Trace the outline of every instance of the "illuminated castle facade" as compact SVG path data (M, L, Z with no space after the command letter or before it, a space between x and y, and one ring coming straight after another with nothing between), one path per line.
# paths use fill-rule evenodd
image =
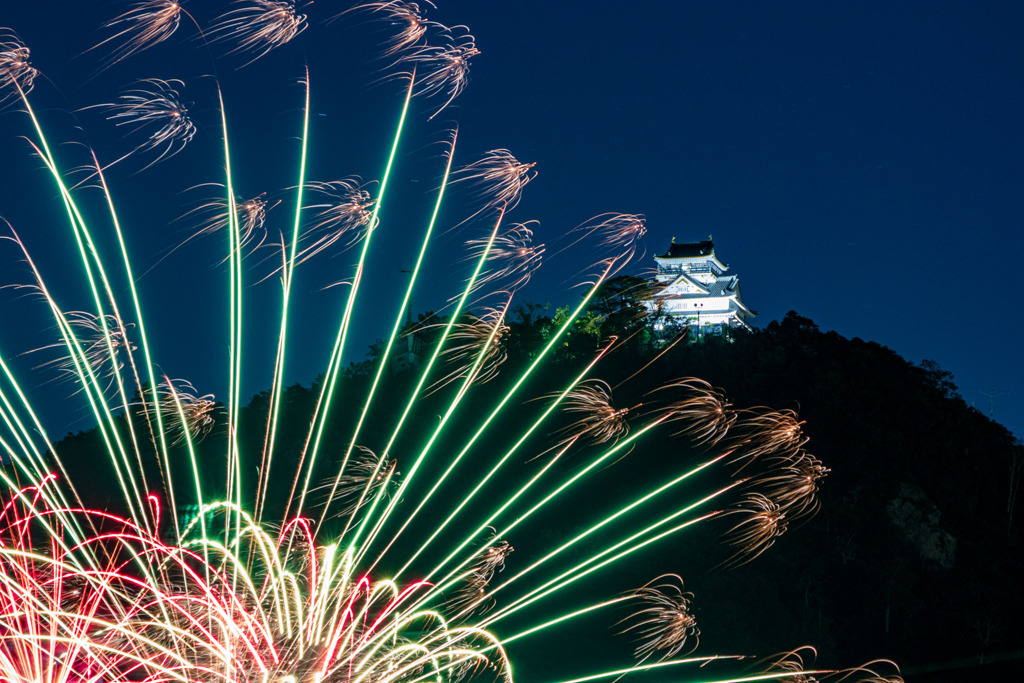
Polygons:
M747 321L756 314L742 303L737 275L726 275L728 267L717 258L710 235L708 241L677 243L673 240L667 252L656 257L655 291L651 305L652 313L684 319L688 325L697 329L700 334L720 332L725 328L749 327Z

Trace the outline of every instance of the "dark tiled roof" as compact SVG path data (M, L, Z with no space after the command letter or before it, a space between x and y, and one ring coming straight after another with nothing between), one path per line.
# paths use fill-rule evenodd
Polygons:
M711 239L698 242L678 243L673 242L665 254L660 255L660 258L688 258L712 255L714 254L714 247Z

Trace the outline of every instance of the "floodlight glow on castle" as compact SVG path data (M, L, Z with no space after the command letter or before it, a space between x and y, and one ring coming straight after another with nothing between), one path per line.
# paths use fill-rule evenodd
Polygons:
M711 236L706 241L678 243L673 239L667 252L656 256L657 270L655 277L656 291L650 304L652 312L685 320L688 324L703 328L749 328L747 320L756 315L742 301L737 275L725 275L728 267L717 258Z

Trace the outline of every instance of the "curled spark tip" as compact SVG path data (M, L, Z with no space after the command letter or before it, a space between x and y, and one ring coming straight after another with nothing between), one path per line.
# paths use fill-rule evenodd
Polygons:
M489 308L481 315L467 313L464 321L454 323L448 336L451 343L440 355L456 368L430 386L430 391L435 392L450 383L460 379L467 379L474 384L484 384L495 378L498 374L500 367L507 358L505 343L510 328L505 322L505 309ZM424 329L445 327L441 323L430 325L426 325Z
M429 0L414 2L406 0L381 0L358 5L345 11L335 17L336 18L353 11L363 11L372 15L373 19L397 28L397 32L382 43L382 57L389 57L405 51L421 41L431 27L439 25L426 19L422 6L434 9L435 5Z
M110 390L117 381L120 370L124 367L125 355L134 352L137 347L127 336L134 327L132 323L124 324L117 316L110 314L101 317L84 311L71 311L64 314L59 324L61 341L32 351L32 353L55 348L61 352L61 357L43 363L40 367L51 367L57 370L61 378L100 389L103 394ZM34 286L43 296L49 298L41 288Z
M382 488L394 483L394 478L401 474L397 471L397 461L384 456L379 456L367 447L355 446L356 451L347 467L334 478L313 490L323 492L323 504L338 504L342 506L332 516L336 518L343 517L351 517L366 505L372 502L379 492L389 492Z
M737 567L747 563L759 556L774 544L775 540L787 530L788 522L786 512L779 504L760 493L748 492L743 496L742 500L723 514L738 517L739 521L725 533L725 542L738 550L721 566L728 567Z
M642 214L622 213L608 213L597 216L577 228L584 237L592 237L597 240L597 247L612 250L615 261L623 265L633 259L640 240L646 233L646 219Z
M567 394L562 404L563 410L567 413L580 416L577 420L558 431L568 434L563 443L576 440L581 440L594 444L614 442L628 434L629 430L628 416L637 406L630 408L616 408L612 403L612 391L607 382L597 379L582 381Z
M715 445L724 438L737 418L735 411L730 410L731 406L721 389L713 387L706 381L692 377L675 380L659 387L653 391L669 391L682 393L683 397L672 402L660 409L667 422L681 422L683 426L672 435L687 435L698 445Z
M429 26L437 30L439 44L431 44L429 38L425 44L412 47L409 52L401 57L399 62L412 66L415 77L413 91L415 95L423 97L441 96L447 98L429 118L434 118L462 93L468 84L470 59L481 53L476 47L474 38L465 26L457 26L449 28L431 21Z
M893 661L885 659L880 659L868 662L860 666L835 672L826 679L838 683L904 683L904 680L900 674L898 665Z
M480 158L455 171L450 184L465 183L472 186L492 205L513 208L518 204L523 188L538 174L534 169L536 162L521 162L507 149L496 149L484 153Z
M788 409L779 411L766 408L755 408L745 410L741 419L736 423L733 435L729 441L730 450L734 451L733 462L738 465L737 472L756 459L763 459L769 464L785 463L799 457L802 448L810 440L802 430L804 422L800 420L796 412Z
M556 255L566 251L583 241L587 241L588 246L599 252L604 252L608 256L598 259L595 265L606 271L604 278L610 278L634 259L641 244L640 240L646 233L646 219L642 214L606 212L598 215L578 225L566 233L566 239L571 240L560 248Z
M816 683L819 679L813 677L820 672L806 670L812 665L817 656L817 650L811 646L803 646L792 650L776 654L759 660L753 665L753 670L760 674L768 676L779 676L779 680L791 683Z
M219 407L213 394L199 395L191 383L186 380L165 377L158 386L155 400L147 393L141 405L144 412L151 415L159 413L174 446L188 440L196 444L203 440L214 428Z
M508 541L493 538L479 550L471 562L469 568L461 575L458 586L451 597L445 602L445 611L452 615L452 619L461 619L474 614L482 614L494 608L495 601L488 592L496 574L504 569L506 558L515 550ZM493 528L488 528L493 534Z
M638 610L620 622L629 624L620 632L635 634L639 643L635 650L635 656L642 661L656 655L661 660L676 656L690 644L686 652L692 652L697 646L700 632L690 606L693 600L693 594L684 590L682 578L674 574L666 574L655 579L644 586L628 594L639 603Z
M540 266L546 245L533 243L533 231L529 226L538 222L536 220L523 223L516 223L491 239L487 236L466 241L469 251L468 260L477 259L486 252L485 258L488 269L478 280L477 288L482 288L493 283L500 283L504 291L513 292L525 285Z
M839 670L812 670L814 660L817 656L817 650L810 646L804 646L796 649L759 660L754 666L754 670L759 674L772 677L786 683L903 683L903 678L898 674L899 670L895 663L888 660L875 660L856 667Z
M221 15L207 33L211 43L229 43L233 45L227 51L227 55L248 54L254 55L241 66L248 66L276 48L288 43L304 31L306 27L306 15L297 13L293 0L238 0L235 4L239 6Z
M28 93L32 88L38 72L30 63L30 50L12 30L0 26L0 106L4 105L8 99L16 98Z
M266 191L247 199L235 195L232 202L226 196L218 195L207 201L198 204L177 219L177 221L195 221L192 234L175 248L176 250L196 237L214 235L228 228L231 223L231 206L234 206L237 221L238 241L238 249L248 254L261 247L267 238L265 224L268 212L279 204L281 200L268 200ZM212 183L208 186L222 188L220 184Z
M574 229L588 234L596 233L606 240L634 240L646 234L646 217L642 214L607 212L594 217Z
M148 49L167 40L175 33L179 26L183 9L179 0L142 0L131 5L128 10L105 23L102 28L111 30L115 33L94 46L91 51L110 46L111 50L104 62L105 69L137 53Z
M305 190L315 199L314 203L306 204L303 208L307 217L305 229L300 237L299 250L296 256L296 264L300 264L333 247L343 250L354 245L372 228L371 222L376 201L366 188L370 183L363 184L360 178L354 176L334 181L312 181L306 184Z
M820 480L827 476L830 470L816 457L801 450L793 459L784 464L777 464L751 482L751 486L755 487L776 502L792 522L815 516L820 506L817 494Z
M177 79L167 80L155 78L140 79L131 87L123 90L115 102L95 106L108 112L106 118L119 127L124 127L133 135L142 138L126 156L157 150L159 155L144 168L179 153L195 136L196 129L188 114L188 109L182 100L180 92L185 83Z
M466 218L457 224L452 229L457 228L479 217L489 217L494 214L510 211L518 205L524 188L538 174L534 169L536 162L521 163L508 149L497 149L486 152L479 158L454 171L448 185L465 187L470 195L475 210Z

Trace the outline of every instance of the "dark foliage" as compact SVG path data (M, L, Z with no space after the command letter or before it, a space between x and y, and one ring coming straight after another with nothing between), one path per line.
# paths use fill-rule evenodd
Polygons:
M791 531L755 563L727 572L711 573L688 580L701 605L702 652L758 652L814 643L824 664L849 663L882 656L899 660L912 680L960 680L990 669L965 669L1007 656L1019 662L1024 633L1019 621L1024 599L1018 578L1024 575L1024 548L1019 514L1014 517L1015 489L1024 458L1024 448L1008 431L962 401L949 373L930 360L916 366L880 344L821 331L812 321L793 313L753 333L703 337L671 348L628 383L634 393L643 393L672 378L693 375L725 388L734 405L796 409L804 421L810 449L832 469L821 492L822 511L803 527ZM646 364L667 342L647 332L621 349L602 375L613 385ZM561 350L564 363L613 327L600 328L597 335L581 326ZM694 555L708 551L700 542L686 542L674 560L673 571L692 571ZM523 317L517 339L534 339L549 320Z
M527 385L524 397L539 397L566 384L614 332L620 344L593 372L612 386L616 403L645 410L662 400L650 391L679 377L697 376L725 389L733 406L797 409L811 439L808 448L832 470L822 487L820 514L791 530L758 560L731 570L716 569L726 557L712 533L683 534L611 572L574 596L584 600L639 586L666 571L679 572L696 596L695 609L702 636L697 653L766 653L815 644L821 666L852 665L885 656L901 663L909 681L952 681L999 673L998 665L974 668L987 661L1016 656L1021 648L1024 558L1020 520L1013 516L1011 485L1024 457L1019 441L959 398L951 376L933 363L912 364L882 345L820 331L812 321L793 313L759 331L677 342L684 329L653 334L632 282L621 280L605 290L556 347L547 371ZM564 502L554 517L522 528L509 541L520 551L509 556L508 566L565 540L594 519L591 514L621 501L701 457L684 440L654 433L640 447L596 477L601 506L589 498ZM517 310L506 339L508 358L496 380L475 389L472 407L456 415L436 448L451 455L550 339L564 311L529 304ZM377 451L390 438L395 406L403 402L416 378L414 371L437 328L429 317L411 325L401 343L403 362L395 363L360 436L360 444ZM444 486L450 501L479 478L538 411L538 403L517 401L503 410L500 423L478 443L467 462ZM365 362L349 366L327 434L322 477L327 480L340 458L357 415L344 402L363 395L379 362L379 346ZM278 445L280 472L291 471L301 449L317 387L288 386L284 398ZM73 480L83 482L101 506L104 472L92 454L103 449L93 433L78 433L58 444ZM445 388L418 403L391 452L399 461L435 427L452 389ZM551 445L553 429L545 429L515 456L516 465L493 484L504 496L524 479L528 460ZM256 395L243 415L242 447L253 454L260 450L268 396ZM522 662L523 681L546 672L544 644L535 642L532 657ZM586 660L603 641L572 655L559 643L556 657L570 666ZM628 655L631 644L604 623L609 649ZM285 478L271 480L272 498L284 499L293 482ZM428 513L406 537L417 538L439 520ZM223 432L214 432L203 445L207 454L223 450ZM582 465L589 451L582 449L564 462L568 472Z

